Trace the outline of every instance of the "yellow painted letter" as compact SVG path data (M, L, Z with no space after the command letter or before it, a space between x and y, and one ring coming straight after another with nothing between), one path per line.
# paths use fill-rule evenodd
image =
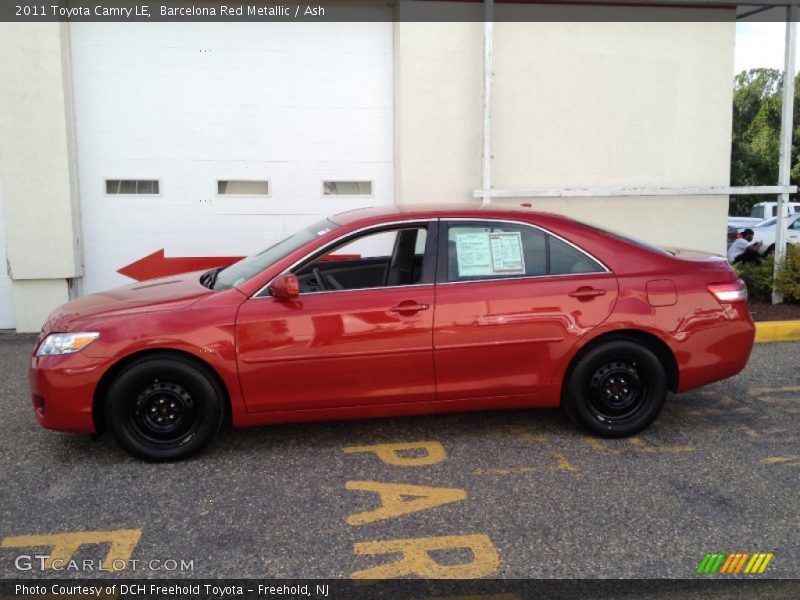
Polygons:
M375 493L380 496L381 506L376 509L352 515L347 518L347 523L351 525L361 525L431 508L445 504L464 500L467 496L464 490L456 488L445 488L364 481L348 481L345 486L348 490L364 491Z
M364 446L356 446L343 448L346 454L355 453L374 452L382 462L395 466L424 466L438 463L446 460L446 453L441 443L433 441L422 442L383 444ZM403 456L400 452L412 451L424 451L424 455L416 456Z
M83 532L74 532L46 535L30 535L6 537L0 546L9 548L28 547L52 547L49 557L45 562L45 568L50 569L54 561L60 561L56 564L63 564L68 563L74 553L80 546L88 544L101 544L110 543L110 547L106 556L103 560L104 570L118 570L124 568L141 536L141 530L137 529L124 530Z
M488 536L483 534L433 537L356 543L354 547L355 552L362 555L403 554L397 561L355 572L350 576L355 579L372 579L395 578L413 575L425 578L452 579L470 579L483 577L497 571L500 565L499 555ZM437 562L430 553L441 550L457 550L469 549L473 556L470 562L451 565Z

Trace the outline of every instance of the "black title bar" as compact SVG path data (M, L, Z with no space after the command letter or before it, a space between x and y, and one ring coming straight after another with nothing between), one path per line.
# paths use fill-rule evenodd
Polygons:
M420 600L453 596L492 596L506 600L575 599L647 598L652 595L661 598L704 599L757 597L794 599L800 596L800 582L792 580L699 578L688 580L382 580L355 581L349 580L212 580L162 579L135 580L110 577L106 579L72 579L0 580L0 596L7 598L54 598L69 596L71 600L97 599L102 600L177 600L181 599L256 600L271 598L286 600L312 599L319 600Z
M484 21L486 13L482 0L325 0L305 2L273 0L269 1L257 0L224 2L204 0L111 1L95 0L1 0L0 5L0 21L11 22L185 22L288 22L405 21L443 22L456 21ZM751 19L763 21L783 21L786 17L785 5L792 0L494 0L493 21L599 21L729 21L767 6L774 7L760 12Z

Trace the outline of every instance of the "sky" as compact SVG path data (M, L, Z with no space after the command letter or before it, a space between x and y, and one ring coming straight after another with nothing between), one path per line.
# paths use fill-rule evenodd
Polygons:
M736 28L735 74L737 74L744 70L760 67L783 69L784 51L785 23L775 22L738 22ZM795 62L800 68L800 61Z

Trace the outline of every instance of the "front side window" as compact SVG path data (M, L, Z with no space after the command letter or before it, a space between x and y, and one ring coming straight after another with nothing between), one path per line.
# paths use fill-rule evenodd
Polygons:
M348 239L294 270L299 280L301 293L365 289L423 284L426 264L425 255L428 244L427 224L421 224L394 228L384 228Z
M446 247L442 252L442 261L446 266L446 277L442 268L440 279L450 282L477 280L605 272L604 267L581 251L556 237L536 228L518 224L498 222L454 222L446 223Z
M330 221L325 219L305 228L268 248L245 258L219 271L214 279L213 290L229 289L240 285L276 262L282 259L318 237L340 226Z

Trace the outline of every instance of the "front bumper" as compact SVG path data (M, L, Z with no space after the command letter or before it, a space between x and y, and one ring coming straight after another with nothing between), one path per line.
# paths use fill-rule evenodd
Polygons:
M57 356L31 357L29 373L30 386L35 415L39 423L45 428L64 431L95 433L96 429L93 416L93 399L95 390L101 376L109 365L111 359L87 357L84 353L79 353Z

